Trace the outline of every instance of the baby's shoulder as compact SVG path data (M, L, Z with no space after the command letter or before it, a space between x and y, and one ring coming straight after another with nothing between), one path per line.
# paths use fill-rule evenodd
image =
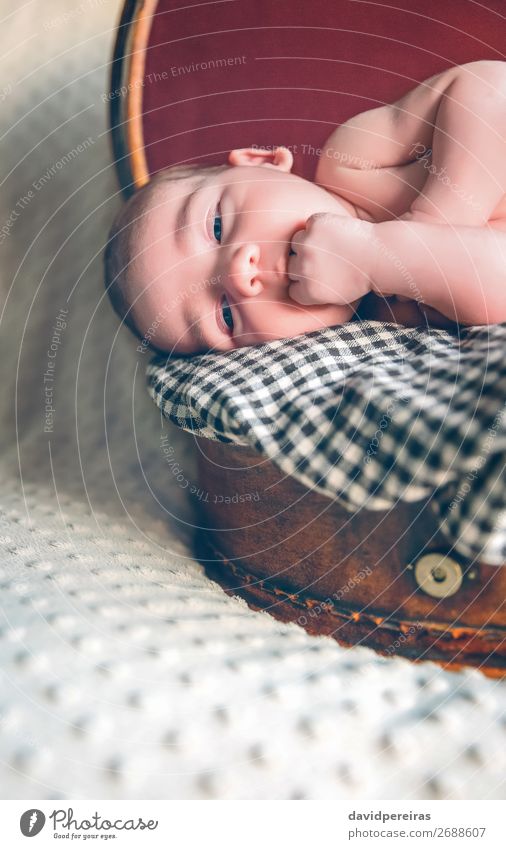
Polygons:
M357 206L343 196L338 190L331 185L325 184L325 182L320 182L315 178L315 183L333 197L333 198L343 209L343 214L352 215L353 217L357 217L358 211ZM362 214L361 210L359 217L365 220L374 221L368 214Z
M365 167L361 168L357 161L352 162L353 156L343 153L333 141L333 133L322 148L315 175L315 183L327 191L344 206L347 211L353 211L354 215L358 214L363 220L376 221L373 208L369 208L367 201L370 194L374 177L372 170L372 162Z

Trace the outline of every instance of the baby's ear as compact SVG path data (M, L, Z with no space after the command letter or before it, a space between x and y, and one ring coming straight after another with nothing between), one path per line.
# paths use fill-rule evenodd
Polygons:
M229 163L234 166L258 166L273 167L285 172L290 172L293 165L293 157L291 152L285 147L277 147L272 150L261 148L245 148L232 150L229 154L228 159Z

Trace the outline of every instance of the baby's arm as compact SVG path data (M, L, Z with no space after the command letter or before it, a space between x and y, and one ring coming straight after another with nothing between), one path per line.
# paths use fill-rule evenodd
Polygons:
M455 224L478 225L489 219L504 192L506 165L504 146L506 111L506 62L482 61L452 68L424 82L394 103L361 113L336 129L327 142L318 166L316 182L354 203L379 222L405 214L409 208ZM413 160L432 148L432 159Z
M389 221L375 224L339 215L317 214L308 219L305 230L297 232L291 242L296 253L288 259L288 272L293 281L289 290L290 297L302 304L334 303L339 305L350 304L372 291L381 296L400 295L431 306L453 321L468 324L486 324L506 321L506 232L486 227L455 227L424 221Z
M321 221L304 234L298 257L292 259L291 273L299 280L290 290L293 297L303 303L324 303L323 295L331 290L334 303L349 303L372 289L379 295L400 295L430 305L454 321L479 324L506 321L506 233L490 229L486 222L498 218L497 209L503 206L506 190L506 62L475 62L438 75L412 91L394 105L363 113L338 129L328 142L338 145L339 160L351 159L353 147L355 161L370 161L375 139L378 171L328 165L329 159L321 161L318 178L327 177L326 186L359 205L382 223L374 225L374 236L358 220L354 231L337 215L333 227ZM427 161L407 163L409 150L420 153L432 146L432 166L427 168ZM402 202L410 211L400 216L404 221L388 220L402 212ZM323 273L326 289L319 288L316 273ZM325 228L329 241L322 240ZM316 258L314 247L321 250Z
M412 218L429 217L452 225L483 226L492 218L506 192L506 62L482 61L458 67L454 77L442 94L436 114L432 144L432 163L426 169L428 176L422 190L412 204L409 213Z
M369 256L371 289L381 296L400 295L431 306L453 321L465 324L492 324L506 321L506 232L486 227L454 227L414 220L386 222L374 225Z

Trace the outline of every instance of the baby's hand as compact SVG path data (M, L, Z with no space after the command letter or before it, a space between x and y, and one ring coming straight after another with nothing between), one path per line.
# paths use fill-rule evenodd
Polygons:
M302 305L319 304L331 304L344 305L351 304L372 291L371 275L374 253L374 247L372 235L373 224L349 217L327 213L316 213L307 220L305 229L296 232L291 242L295 255L289 257L288 274L293 281L289 288L289 296Z

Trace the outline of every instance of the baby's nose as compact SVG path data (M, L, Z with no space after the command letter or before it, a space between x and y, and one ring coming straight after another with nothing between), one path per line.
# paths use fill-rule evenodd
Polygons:
M237 297L242 298L252 297L258 294L262 291L262 284L259 278L259 268L260 250L258 245L247 243L234 248L233 253L230 259L227 277L227 289Z

